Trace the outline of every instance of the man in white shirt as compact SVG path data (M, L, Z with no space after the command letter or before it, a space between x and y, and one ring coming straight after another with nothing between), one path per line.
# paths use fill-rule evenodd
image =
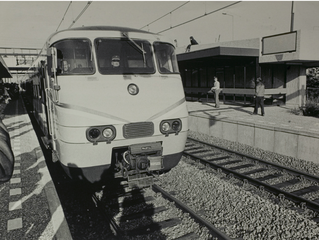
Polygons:
M216 76L214 76L214 85L211 89L211 90L214 94L215 100L215 107L217 108L221 107L219 105L219 98L220 88L220 84Z
M255 106L253 114L255 115L259 112L258 111L259 106L261 109L261 115L263 116L265 115L264 108L264 101L265 85L263 83L261 78L259 76L256 81L257 83L255 93Z

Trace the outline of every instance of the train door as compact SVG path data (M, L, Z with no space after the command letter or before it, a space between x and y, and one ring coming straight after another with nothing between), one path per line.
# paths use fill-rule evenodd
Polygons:
M56 73L57 65L57 52L56 48L53 47L49 49L48 63L45 67L46 69L45 74L46 72L45 78L46 90L45 88L46 94L46 105L47 111L48 131L49 135L47 141L47 145L51 144L52 149L55 151L56 149L56 122L55 105L58 101L59 97L58 96L59 87L57 77L57 71Z

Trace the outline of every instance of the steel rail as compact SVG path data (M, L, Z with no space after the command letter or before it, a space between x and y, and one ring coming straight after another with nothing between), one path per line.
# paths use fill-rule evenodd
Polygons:
M195 220L196 221L208 228L210 232L213 237L216 237L221 240L229 240L233 239L229 237L219 230L209 222L203 218L198 214L182 202L177 199L160 187L158 185L154 184L153 183L152 187L155 192L160 192L163 196L169 200L174 202L178 208L182 209L185 212L189 213Z
M176 207L187 213L199 224L206 227L209 231L212 237L218 238L220 240L229 240L233 239L231 238L224 233L219 230L209 222L203 218L198 214L182 202L174 197L159 186L155 184L153 184L151 189L156 193L161 193L162 197L167 199L172 202L174 202L175 206ZM106 221L108 224L113 233L117 238L122 239L126 234L124 230L118 225L113 217L105 212L104 209L104 205L105 204L101 203L100 199L93 194L92 197L91 195L93 201L97 208L101 210L105 218L106 216Z
M265 164L270 165L280 170L284 169L293 174L297 176L301 175L302 176L307 178L308 179L313 180L319 182L319 177L303 172L298 170L283 166L279 164L273 163L259 158L246 154L242 153L232 150L222 147L209 143L189 137L187 138L193 141L198 142L205 145L223 150L227 152L230 152L240 156L248 158Z
M316 212L319 212L319 204L316 203L312 201L295 195L291 193L287 192L255 179L222 166L213 163L209 161L190 153L188 153L184 151L183 154L188 156L203 163L207 166L208 165L212 167L217 170L217 169L221 169L223 172L227 174L231 174L241 180L246 179L252 184L258 187L262 186L269 191L277 195L282 194L283 194L290 200L298 204L300 204L305 203L309 209L311 209ZM212 144L208 144L204 142L196 140L197 139L191 139L191 140L199 142L206 145L210 145L211 147L215 147ZM217 147L218 148L228 152L234 153L234 151L226 149L226 148ZM240 155L251 158L250 156L243 154L238 154ZM286 168L281 167L281 170ZM255 160L257 158L251 157ZM276 166L280 167L280 164ZM304 173L299 172L302 174Z

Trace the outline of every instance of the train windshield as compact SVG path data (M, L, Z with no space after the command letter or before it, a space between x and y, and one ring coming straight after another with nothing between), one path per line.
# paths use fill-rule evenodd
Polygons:
M86 39L68 39L57 42L54 46L57 50L58 70L58 74L63 75L86 74L94 74L94 65L90 41Z
M158 68L160 73L179 73L178 65L177 60L175 53L174 47L171 45L166 43L156 42L154 45L155 52Z
M151 45L149 42L143 40L121 39L111 39L99 38L95 40L95 45L97 56L97 62L98 68L101 74L147 74L154 73L155 71Z

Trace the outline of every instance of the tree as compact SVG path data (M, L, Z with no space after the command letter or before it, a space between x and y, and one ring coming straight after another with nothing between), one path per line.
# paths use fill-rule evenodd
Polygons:
M319 67L316 67L312 68L308 68L307 71L307 88L319 88Z

